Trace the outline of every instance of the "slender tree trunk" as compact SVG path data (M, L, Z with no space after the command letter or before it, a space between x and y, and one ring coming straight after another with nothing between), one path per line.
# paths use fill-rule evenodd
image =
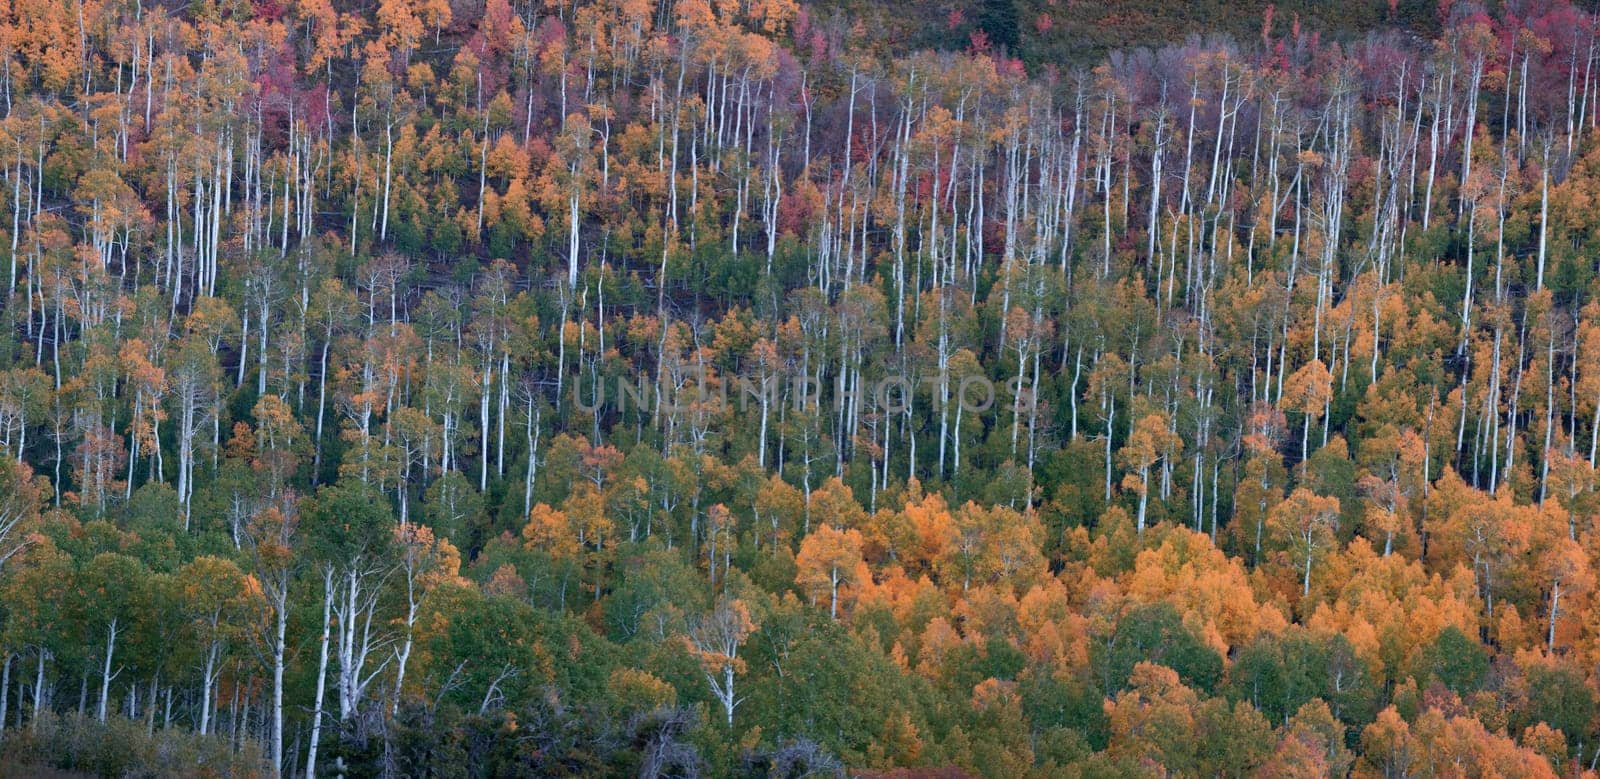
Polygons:
M115 676L111 673L119 624L118 618L113 618L107 630L107 637L102 670L102 681L97 713L98 722L106 722L107 708L111 681Z
M333 585L332 580L333 572L330 567L324 571L324 603L318 671L306 767L306 779L315 779L315 775L322 722L323 707L325 698L326 678L329 655L330 629L332 617Z

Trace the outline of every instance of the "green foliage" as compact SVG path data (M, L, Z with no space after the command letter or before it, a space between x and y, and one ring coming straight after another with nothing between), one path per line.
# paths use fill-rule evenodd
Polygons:
M374 489L359 482L344 481L337 484L320 488L306 511L306 518L313 548L318 556L334 565L348 567L360 566L362 559L381 559L388 555L393 539L393 514L388 501Z
M1515 723L1524 728L1542 722L1566 734L1589 733L1596 711L1595 695L1582 680L1582 674L1569 663L1558 661L1550 664L1536 663L1525 669L1527 689L1526 707L1514 714Z
M1488 652L1480 643L1464 634L1459 628L1448 626L1418 655L1411 674L1422 683L1436 679L1448 689L1463 695L1478 688L1489 669Z
M759 720L771 723L768 731L777 734L811 734L829 751L841 756L848 765L897 765L916 757L913 742L929 728L918 702L921 696L917 682L879 653L835 625L821 624L812 626L790 644L779 675L776 668L753 685L749 705Z
M1069 755L1075 755L1080 742L1090 751L1104 749L1108 740L1107 720L1103 704L1104 698L1094 686L1076 679L1062 680L1049 673L1031 672L1022 679L1019 688L1024 712L1036 730L1047 733L1055 733L1062 742L1059 748L1066 750Z
M1110 696L1123 689L1136 663L1147 662L1164 665L1176 671L1184 684L1210 693L1222 675L1222 658L1190 632L1183 624L1181 615L1168 603L1156 603L1134 607L1119 618L1109 635L1096 638L1091 645L1090 665L1102 694Z
M1234 700L1248 703L1273 723L1285 723L1303 706L1313 700L1327 701L1345 722L1365 724L1375 716L1380 691L1362 659L1356 656L1347 639L1339 635L1323 636L1304 629L1292 629L1281 636L1263 636L1242 649L1230 666L1225 692Z
M422 501L422 521L434 530L435 534L450 539L459 549L472 550L481 549L489 530L487 524L488 518L483 497L461 472L451 471L442 475L427 488Z
M0 762L17 771L32 772L44 768L106 776L176 776L178 770L203 772L209 775L239 777L265 777L271 774L262 769L262 756L257 745L250 742L236 747L221 737L202 737L186 730L158 728L152 734L144 722L114 716L104 723L82 715L44 713L27 728L9 731L0 746Z

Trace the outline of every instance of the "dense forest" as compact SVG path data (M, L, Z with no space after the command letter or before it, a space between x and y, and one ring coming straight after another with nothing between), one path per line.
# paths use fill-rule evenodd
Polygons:
M935 5L711 0L8 1L0 12L0 773L52 769L103 775L317 776L1578 776L1600 767L1600 42L1600 17L1562 1L1227 6L1042 0Z
M947 0L806 0L801 4L822 17L838 14L872 31L862 43L879 50L931 49L961 51L973 45L976 34L983 44L999 46L1034 70L1050 67L1059 69L1088 68L1125 50L1183 43L1196 35L1202 44L1231 48L1230 41L1247 41L1256 46L1274 35L1262 36L1263 25L1303 25L1307 32L1329 40L1346 41L1379 30L1399 31L1415 36L1435 37L1456 11L1440 11L1438 0L1277 0L1185 0Z

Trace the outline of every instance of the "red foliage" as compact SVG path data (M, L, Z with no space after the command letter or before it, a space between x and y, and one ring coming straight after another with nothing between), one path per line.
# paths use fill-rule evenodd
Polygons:
M284 5L276 0L252 0L252 18L276 23L284 14Z

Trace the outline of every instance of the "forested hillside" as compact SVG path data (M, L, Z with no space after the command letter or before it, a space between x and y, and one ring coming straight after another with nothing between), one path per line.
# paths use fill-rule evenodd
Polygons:
M1189 0L1183 3L1160 0L812 0L804 5L817 19L839 19L872 32L854 45L882 54L918 49L961 50L970 47L999 50L1023 60L1032 69L1054 68L1064 71L1088 67L1134 48L1180 44L1190 40L1212 43L1235 39L1259 47L1300 27L1326 41L1349 42L1376 31L1400 32L1413 36L1435 36L1456 11L1440 11L1438 0L1348 0L1340 3L1317 0Z
M1100 3L990 3L911 26L893 10L761 0L135 2L15 0L0 12L0 767L122 775L1379 776L1575 776L1600 765L1600 524L1600 64L1595 17L1564 2L1396 4L1329 31L1272 6L1129 42L1042 36L1055 24L1111 31Z

